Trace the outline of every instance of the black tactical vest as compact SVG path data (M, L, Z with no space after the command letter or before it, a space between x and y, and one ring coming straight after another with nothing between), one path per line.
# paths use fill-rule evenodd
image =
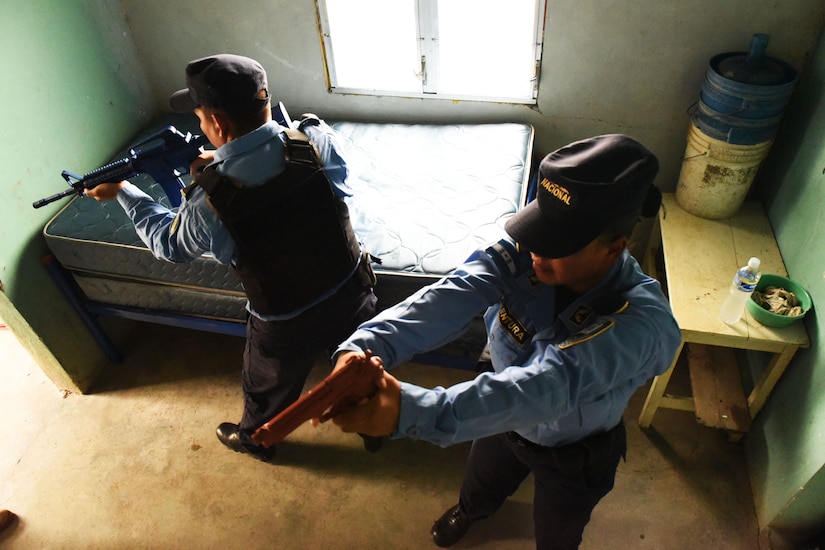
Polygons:
M266 315L286 314L300 308L339 285L353 272L360 254L360 246L351 226L347 207L343 200L336 197L323 169L316 149L307 136L297 130L285 130L285 171L260 186L249 187L233 178L218 174L214 168L207 168L194 182L206 191L210 203L228 229L237 246L236 269L252 307L256 312Z

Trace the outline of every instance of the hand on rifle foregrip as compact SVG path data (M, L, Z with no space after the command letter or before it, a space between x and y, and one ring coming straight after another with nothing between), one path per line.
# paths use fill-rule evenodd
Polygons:
M344 365L333 372L307 393L257 430L252 436L253 440L267 448L279 442L305 422L314 419L324 422L348 408L373 395L376 389L376 383L383 371L380 358L372 356L372 352L368 350L363 354L357 353L349 355Z

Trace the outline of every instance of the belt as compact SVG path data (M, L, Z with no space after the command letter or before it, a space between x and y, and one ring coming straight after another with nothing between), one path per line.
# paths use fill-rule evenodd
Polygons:
M531 441L514 432L507 432L504 436L512 443L519 447L525 448L537 453L542 453L552 456L559 470L566 473L578 473L586 464L592 467L602 463L615 454L617 443L622 445L620 452L624 457L624 438L620 437L624 434L624 424L621 420L617 425L606 431L592 435L570 444L554 447L541 445Z
M293 325L308 316L312 315L317 308L326 307L335 300L345 299L349 296L357 296L369 290L364 281L360 266L341 287L334 293L326 298L297 315L286 319L276 320L267 320L261 319L253 315L248 315L247 320L252 317L256 318L258 321L272 325Z

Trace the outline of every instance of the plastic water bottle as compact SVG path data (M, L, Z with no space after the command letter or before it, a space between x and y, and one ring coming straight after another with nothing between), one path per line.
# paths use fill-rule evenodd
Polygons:
M746 302L750 297L754 290L758 282L761 275L759 269L761 261L757 258L752 256L749 260L747 265L740 268L735 275L727 297L722 306L720 312L720 318L726 323L733 324L739 321L744 311Z

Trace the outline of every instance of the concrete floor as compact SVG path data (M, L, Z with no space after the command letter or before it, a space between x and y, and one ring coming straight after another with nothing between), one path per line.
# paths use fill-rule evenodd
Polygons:
M224 421L237 421L242 408L238 369L243 342L239 338L139 324L129 345L121 349L128 359L102 375L93 393L62 395L19 347L8 329L0 329L0 506L18 513L20 522L0 535L0 548L174 549L435 549L428 532L433 521L457 500L467 443L446 449L408 440L389 441L377 455L365 452L358 437L342 434L333 426L301 427L280 446L276 464L266 464L225 449L214 436L215 426ZM626 414L629 438L629 459L620 465L615 488L597 507L583 541L582 549L760 549L759 537L741 444L729 442L724 433L698 426L690 413L663 410L657 414L651 430L644 432L635 424L647 387L636 393ZM494 516L476 524L456 548L533 549L531 507L532 485L529 481ZM469 372L407 364L395 371L400 378L430 386L451 384L470 376ZM308 383L315 384L327 371L319 366Z

